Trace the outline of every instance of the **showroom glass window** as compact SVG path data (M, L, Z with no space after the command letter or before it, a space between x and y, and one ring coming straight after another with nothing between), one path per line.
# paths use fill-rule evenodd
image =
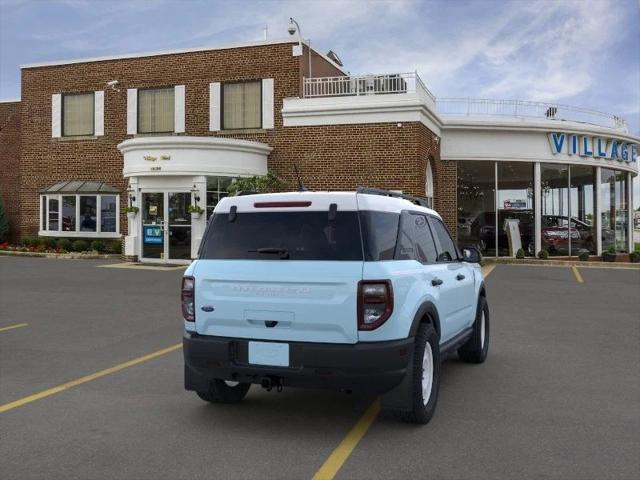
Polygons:
M94 134L94 110L95 106L94 93L90 93L64 94L62 108L62 136L90 136Z
M541 248L546 250L551 255L568 255L569 249L569 166L558 164L541 164Z
M596 198L594 184L595 186L596 169L590 166L576 165L571 165L569 170L570 178L570 193L569 204L571 223L570 222L571 238L571 255L578 255L581 251L586 250L591 254L597 254L597 240L596 224L594 216Z
M247 82L227 83L222 85L222 129L258 129L262 127L261 117L262 119L262 90L260 81Z
M626 252L628 245L628 217L629 211L628 206L627 177L627 173L609 169L601 168L601 175L600 196L601 208L601 225L602 245L603 253L612 248L617 252Z
M81 237L85 235L95 237L104 234L112 237L118 235L118 208L119 196L110 194L98 195L62 193L64 194L47 194L41 196L41 217L43 221L41 226L42 233L54 234L58 236L76 236Z
M174 131L174 104L175 91L173 87L169 88L141 89L138 92L138 133L168 133Z
M534 164L526 162L497 162L497 178L498 182L497 203L498 216L497 221L497 228L498 256L515 256L518 250L522 248L527 255L535 255L534 178Z
M234 179L231 177L221 177L213 176L211 177L207 177L206 211L206 216L208 220L212 214L215 207L220 200L228 195L228 188Z
M457 195L458 215L458 243L461 248L467 246L477 246L485 256L494 256L496 252L495 229L496 220L495 213L495 172L496 166L495 162L485 161L458 161Z

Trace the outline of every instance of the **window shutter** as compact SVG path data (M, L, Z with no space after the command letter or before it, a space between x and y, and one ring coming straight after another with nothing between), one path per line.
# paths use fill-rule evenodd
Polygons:
M137 134L137 89L127 89L127 134L133 135Z
M274 129L274 79L270 78L262 80L262 129Z
M177 133L185 133L185 85L179 85L174 87L174 131Z
M61 119L62 111L61 107L62 101L62 94L52 94L52 137L57 138L61 137L61 133L62 117Z
M210 103L209 107L210 123L209 131L219 131L221 128L221 95L220 93L221 85L219 82L209 83Z
M104 91L94 91L94 136L104 136Z

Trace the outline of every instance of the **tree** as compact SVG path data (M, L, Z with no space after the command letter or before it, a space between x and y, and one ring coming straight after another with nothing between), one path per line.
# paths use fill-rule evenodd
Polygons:
M0 243L3 242L8 241L9 237L9 224L8 217L4 208L4 205L1 194L0 196Z
M265 176L258 176L239 178L232 182L228 189L229 194L233 196L238 194L240 192L249 192L270 193L281 192L287 190L287 185L275 175L269 171Z

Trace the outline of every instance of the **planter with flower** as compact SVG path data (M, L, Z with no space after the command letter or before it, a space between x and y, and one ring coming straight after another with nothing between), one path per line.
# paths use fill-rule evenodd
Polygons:
M129 206L125 208L125 212L127 213L127 217L129 221L130 221L134 220L136 216L139 211L139 208L135 206Z
M196 220L200 218L204 212L204 211L200 206L196 205L189 205L187 211L191 214L192 220Z

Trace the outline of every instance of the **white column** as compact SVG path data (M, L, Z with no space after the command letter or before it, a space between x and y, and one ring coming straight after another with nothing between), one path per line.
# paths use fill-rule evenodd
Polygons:
M209 84L209 124L210 122L209 131L219 131L221 128L221 84L218 82L214 82Z
M206 216L206 186L207 176L193 176L193 184L198 192L197 194L200 198L198 204L205 212L201 215L199 219L191 219L192 223L191 228L192 235L191 236L191 257L196 258L198 254L198 249L202 240L202 239L207 222Z
M595 181L596 185L594 185L595 195L596 200L595 205L595 211L594 215L596 239L596 254L600 256L602 253L602 235L601 212L602 200L600 195L601 185L601 167L596 167L596 177Z
M262 79L262 129L274 129L274 78Z
M140 211L131 219L128 218L128 234L125 238L125 250L124 254L127 256L137 256L139 260L141 256L141 236L137 234L140 228L141 217L143 213L141 207ZM129 189L134 191L133 196L135 196L135 201L131 202L131 206L141 206L141 194L138 190L138 179L132 176L129 180ZM129 199L127 198L127 204L129 203ZM130 194L127 191L127 196Z
M542 211L541 207L542 203L541 174L541 166L539 162L534 163L534 217L535 239L534 256L542 249L541 226L541 221Z
M94 136L104 136L104 91L94 91Z
M62 108L62 94L52 94L52 124L52 137L57 138L61 137L62 131L62 120L61 116Z
M174 87L174 129L175 133L185 133L185 85L178 85Z

